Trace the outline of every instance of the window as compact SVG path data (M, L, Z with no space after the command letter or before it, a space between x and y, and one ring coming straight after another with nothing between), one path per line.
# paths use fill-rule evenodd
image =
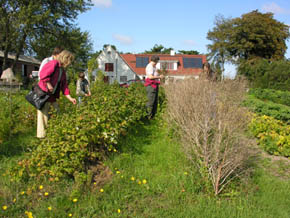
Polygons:
M127 82L127 76L120 76L120 82Z
M160 65L160 69L163 70L174 70L174 62L161 62Z
M202 68L202 58L183 58L183 62L184 68Z
M114 71L114 67L113 63L105 63L105 71L108 72L113 72Z
M136 68L145 68L149 62L149 57L136 57Z

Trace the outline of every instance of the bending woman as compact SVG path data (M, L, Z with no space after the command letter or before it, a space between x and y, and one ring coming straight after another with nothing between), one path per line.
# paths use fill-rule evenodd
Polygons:
M44 65L39 74L40 80L38 84L41 89L46 92L53 92L54 87L57 83L60 72L62 70L62 74L59 85L56 90L54 94L50 96L50 97L42 109L37 111L37 138L44 138L46 134L45 129L47 126L48 116L49 110L51 105L55 105L56 101L59 97L60 89L67 99L74 104L76 104L76 99L70 96L70 91L67 84L66 73L64 69L70 65L74 59L73 54L66 50L63 50L57 57L56 59L49 62Z

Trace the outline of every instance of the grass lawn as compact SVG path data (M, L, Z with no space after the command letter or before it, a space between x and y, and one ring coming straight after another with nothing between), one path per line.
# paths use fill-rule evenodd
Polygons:
M248 183L220 197L215 197L207 191L201 179L182 153L179 141L171 133L165 121L154 120L136 129L131 129L128 135L121 143L121 151L115 152L104 162L104 168L105 174L95 177L94 184L81 188L71 181L65 181L57 183L49 181L43 184L28 183L17 184L10 180L6 171L11 166L27 152L27 147L35 132L31 132L22 140L12 139L10 145L18 149L12 149L6 146L6 151L1 151L0 170L0 204L1 208L0 217L27 217L26 211L31 212L34 217L84 217L90 218L95 217L194 217L203 218L207 217L225 218L234 217L272 218L283 217L290 217L290 180L280 176L275 176L268 171L274 170L269 159L262 159L259 165L263 166L256 169ZM2 206L8 206L5 211ZM286 168L285 172L290 169Z

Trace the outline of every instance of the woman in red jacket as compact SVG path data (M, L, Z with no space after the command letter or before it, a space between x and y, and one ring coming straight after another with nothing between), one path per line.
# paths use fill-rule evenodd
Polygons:
M56 59L51 61L44 65L39 74L40 80L38 84L41 89L46 92L53 92L54 87L57 83L60 71L62 70L62 74L59 85L56 90L54 94L50 96L50 97L42 109L37 111L37 138L45 138L45 129L47 125L48 117L50 106L56 104L56 99L59 98L60 90L62 91L66 98L74 104L76 104L76 99L71 97L66 78L66 72L63 70L70 65L74 59L73 54L66 50L63 50L57 57Z

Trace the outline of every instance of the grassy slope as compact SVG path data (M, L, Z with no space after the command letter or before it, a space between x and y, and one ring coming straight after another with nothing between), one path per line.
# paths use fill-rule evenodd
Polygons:
M190 165L185 159L178 142L170 136L167 126L162 122L152 121L152 122L130 132L128 136L122 143L122 151L110 157L105 163L114 172L110 182L103 186L104 192L100 191L92 186L86 193L81 194L73 192L73 185L70 181L63 184L55 185L50 183L44 184L44 190L50 193L48 197L43 197L37 189L33 194L20 196L19 192L33 186L39 186L39 184L23 184L19 187L15 187L9 183L8 179L4 176L0 179L0 200L1 208L5 203L10 207L6 210L0 212L0 217L24 217L24 210L31 211L35 217L68 217L69 212L75 217L195 217L248 217L289 217L290 212L289 203L290 182L269 175L263 170L257 170L251 182L238 196L231 198L216 198L203 194L203 186L197 173L193 171ZM0 167L0 173L4 173L6 168L20 156L1 158ZM10 200L17 196L17 202L9 205L9 201ZM139 185L137 181L145 179L147 183ZM72 198L77 198L79 202L73 203ZM26 145L30 140L28 136ZM48 211L50 205L52 210ZM134 177L134 182L130 179ZM119 214L118 209L122 210Z

